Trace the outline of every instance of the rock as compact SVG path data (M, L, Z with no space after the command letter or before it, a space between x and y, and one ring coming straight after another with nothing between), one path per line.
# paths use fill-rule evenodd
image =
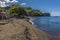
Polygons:
M5 25L2 25L4 26L0 29L2 30L0 33L0 40L49 40L47 34L39 29L35 27L33 27L35 26L28 23L28 22L22 19L17 19L13 20L12 24L11 22Z

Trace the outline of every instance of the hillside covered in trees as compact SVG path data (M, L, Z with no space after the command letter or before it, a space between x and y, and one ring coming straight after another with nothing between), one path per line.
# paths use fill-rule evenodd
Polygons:
M19 16L17 17L26 16L50 16L50 13L44 13L37 9L34 9L30 7L27 7L19 5L9 5L11 6L3 7L5 8L0 7L0 12L4 12L9 15L14 16Z

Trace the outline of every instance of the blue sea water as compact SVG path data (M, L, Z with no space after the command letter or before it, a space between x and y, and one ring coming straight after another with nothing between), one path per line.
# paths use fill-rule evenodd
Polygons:
M52 16L50 17L32 17L34 24L35 25L40 29L50 34L55 35L57 34L55 33L60 33L60 16Z

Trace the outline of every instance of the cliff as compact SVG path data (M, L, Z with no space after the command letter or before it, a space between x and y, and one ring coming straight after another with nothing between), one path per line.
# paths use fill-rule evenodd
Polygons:
M35 27L33 27L35 26L28 23L28 22L23 19L16 19L12 21L7 24L3 25L0 25L0 40L49 40L46 33L39 29Z

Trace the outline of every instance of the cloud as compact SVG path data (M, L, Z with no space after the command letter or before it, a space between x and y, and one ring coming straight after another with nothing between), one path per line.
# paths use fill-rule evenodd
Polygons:
M56 10L50 10L51 16L60 16L60 11Z
M51 11L51 16L60 16L60 12L58 11L53 11L52 13Z
M5 2L1 2L0 0L0 7L5 7L5 5L6 7Z
M26 3L21 3L21 5L26 5Z
M5 2L9 3L11 1L9 0L5 0Z
M13 0L10 2L19 2L17 0Z
M7 6L7 2L8 3L19 2L16 0L0 0L0 7L6 7Z
M5 2L9 3L10 2L19 2L16 0L5 0Z

